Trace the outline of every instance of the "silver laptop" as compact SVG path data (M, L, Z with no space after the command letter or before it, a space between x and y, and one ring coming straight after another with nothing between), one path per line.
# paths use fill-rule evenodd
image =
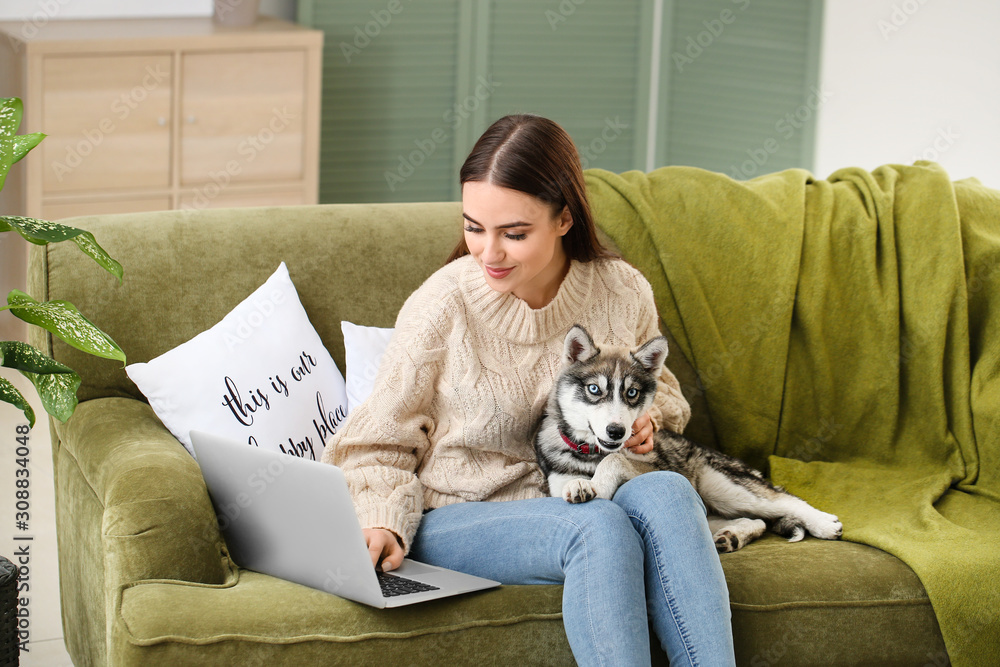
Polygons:
M234 561L241 567L282 578L378 608L396 607L496 587L498 582L406 559L400 568L385 574L374 569L342 470L334 466L263 449L199 431L191 431L191 441L218 516L221 531Z

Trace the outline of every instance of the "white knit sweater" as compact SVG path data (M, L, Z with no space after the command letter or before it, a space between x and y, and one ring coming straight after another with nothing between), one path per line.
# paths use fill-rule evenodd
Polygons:
M473 258L466 256L441 268L410 296L399 313L393 337L383 358L372 395L354 410L324 452L323 461L343 468L363 528L387 528L398 535L408 551L424 510L464 501L499 501L543 497L543 477L536 463L531 438L560 366L564 336L575 323L585 326L598 345L636 346L660 333L651 287L639 272L622 260L573 261L553 301L541 309L532 309L520 298L491 289ZM686 425L691 412L675 377L665 369L651 414L656 428L662 424L680 433Z

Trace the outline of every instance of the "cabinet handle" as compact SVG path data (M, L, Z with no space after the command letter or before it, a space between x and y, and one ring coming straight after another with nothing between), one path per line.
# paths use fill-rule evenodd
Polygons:
M195 115L189 115L187 118L187 122L190 124L195 124L197 120Z
M168 123L167 122L166 118L161 116L162 117L158 117L157 122L159 126L164 126Z

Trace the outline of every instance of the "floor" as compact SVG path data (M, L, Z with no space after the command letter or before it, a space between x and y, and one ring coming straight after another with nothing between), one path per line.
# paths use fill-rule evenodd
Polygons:
M19 373L4 369L0 375L11 382L28 399L36 413L36 425L28 434L27 475L17 473L21 469L17 438L22 437L18 430L28 425L22 413L9 404L0 402L0 554L19 565L17 554L27 546L28 590L22 593L28 596L29 639L26 648L20 655L20 665L28 667L38 666L59 667L73 665L64 646L60 611L51 448L47 416L44 412L30 382ZM16 515L18 502L29 502L27 526L23 527L16 522L25 517ZM27 489L16 487L17 480L28 479ZM16 493L27 490L28 499L18 498Z

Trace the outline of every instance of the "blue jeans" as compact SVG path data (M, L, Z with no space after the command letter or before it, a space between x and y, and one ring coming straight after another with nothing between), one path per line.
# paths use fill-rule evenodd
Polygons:
M554 497L518 501L461 503L430 511L424 516L409 555L417 560L497 580L505 584L563 584L563 617L565 630L576 661L581 665L649 665L649 620L672 665L735 665L727 585L706 519L706 509L687 479L673 472L650 472L623 484L611 501L598 499L575 505Z

